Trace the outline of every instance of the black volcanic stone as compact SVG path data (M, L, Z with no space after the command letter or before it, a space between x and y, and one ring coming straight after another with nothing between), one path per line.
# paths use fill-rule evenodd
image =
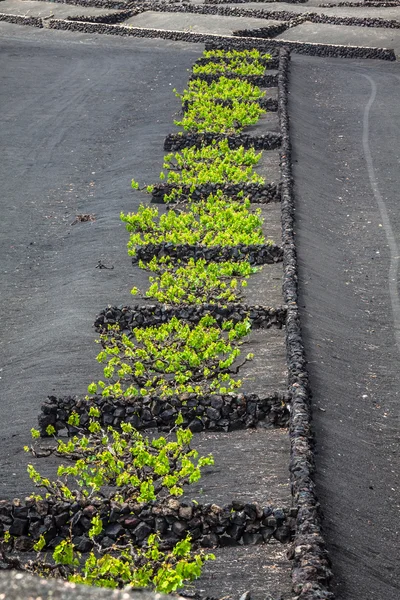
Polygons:
M115 540L125 533L125 531L122 525L118 523L111 523L105 530L105 534Z
M133 533L135 537L138 542L141 542L149 536L152 532L151 527L149 527L146 523L142 522L133 530Z
M224 534L219 537L219 543L221 547L227 547L238 546L240 542L236 539L226 534Z
M16 538L14 541L14 549L15 551L24 552L31 551L35 542L35 540L30 537L24 536L23 536Z
M243 535L243 544L246 545L257 545L263 543L264 541L262 534L258 533L249 533L245 532Z
M13 514L14 518L24 519L28 517L29 508L26 506L14 506L13 510Z
M186 522L182 521L177 521L173 523L172 528L172 532L180 538L185 536L184 535L188 528L188 524Z
M278 527L274 533L273 532L273 537L280 542L283 543L290 541L292 533L292 532L289 526L284 525L279 527Z
M273 511L273 515L277 522L278 526L283 523L283 522L285 519L285 515L284 511L280 509L277 509Z
M155 520L155 530L162 534L166 532L168 528L168 526L165 520L161 517L157 517Z
M260 532L263 537L265 543L268 543L274 534L275 528L271 527L262 527L260 531Z
M214 533L208 533L201 538L200 543L202 547L208 547L212 548L213 547L217 547L219 544L219 537Z
M201 420L199 419L194 419L189 423L188 428L194 433L203 431L204 427L204 426Z
M110 537L106 536L101 540L101 546L104 548L110 548L114 545L115 541L115 540Z
M57 528L61 528L64 525L70 520L70 516L69 512L66 512L59 514L54 517L54 522Z
M93 542L88 538L84 536L78 536L73 539L73 542L78 552L84 553L83 554L91 551L93 547Z
M227 534L235 540L239 541L241 537L244 530L244 525L233 524L233 525L228 526L226 530Z
M20 536L24 535L28 532L29 524L29 523L28 519L15 518L12 523L11 528L10 526L9 532L11 535Z

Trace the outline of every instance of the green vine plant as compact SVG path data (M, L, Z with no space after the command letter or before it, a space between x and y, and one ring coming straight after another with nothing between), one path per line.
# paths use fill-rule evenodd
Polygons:
M216 103L212 100L199 99L199 100L190 104L184 114L183 119L174 121L175 125L183 127L184 130L191 132L203 132L222 133L227 134L240 132L245 127L253 125L259 120L260 116L266 112L258 103L250 102L244 102L233 99L229 105L225 105Z
M11 557L7 552L7 541L0 543L0 558L8 567L46 577L56 577L70 582L114 589L128 586L132 588L149 588L166 594L174 592L200 576L204 563L209 560L215 560L215 555L201 551L193 552L190 535L176 544L171 551L160 550L160 540L155 533L149 536L145 545L141 548L129 542L122 545L114 544L111 548L103 549L100 544L95 544L95 551L91 552L85 560L77 550L71 536L58 544L52 554L52 562L42 558L40 550L45 546L45 539L43 535L34 546L38 553L36 559L25 562L16 557ZM96 536L101 533L103 527L101 519L94 517L92 521L92 528L89 537L95 542Z
M214 194L209 195L206 199L185 205L185 210L175 207L160 215L158 208L142 204L136 213L121 214L121 220L126 223L126 227L130 234L128 245L128 253L134 257L138 246L150 244L170 243L177 244L200 244L204 246L233 246L239 244L251 245L266 243L262 230L263 221L260 209L251 210L249 197L242 199L243 194L239 194L240 199L236 200L226 197L220 189ZM267 243L274 244L271 239Z
M28 465L28 472L35 485L45 490L46 497L58 502L84 501L91 502L107 499L114 502L145 503L157 500L164 501L170 497L183 495L184 485L199 481L203 467L214 464L212 455L199 457L198 451L190 447L193 435L190 430L179 427L183 420L179 414L176 427L166 436L150 439L144 436L129 423L121 423L121 432L110 426L106 428L102 427L99 421L101 413L97 407L93 406L89 409L90 421L87 429L80 429L80 416L73 412L67 421L80 433L66 442L59 438L53 447L38 448L34 445L25 447L25 451L30 452L36 457L48 456L52 454L73 461L71 465L59 465L57 473L58 479L54 481L42 476L32 465ZM39 436L37 430L32 430L32 435L35 439ZM72 487L69 482L71 478L74 483Z
M245 80L232 78L221 77L211 82L200 79L189 80L188 89L184 90L182 94L178 93L174 88L175 95L181 99L183 105L202 100L209 102L223 102L235 100L248 103L251 102L256 102L260 100L265 96L265 92L261 91L260 88Z
M102 349L96 359L101 363L105 363L104 372L105 379L90 385L88 389L90 395L100 392L104 396L131 399L142 396L156 396L162 398L189 393L204 395L211 393L227 393L239 388L242 380L233 378L245 363L254 357L249 353L240 365L233 365L240 355L240 340L250 332L250 320L246 319L235 324L231 321L226 321L220 327L212 316L206 315L195 325L191 325L174 317L168 323L146 328L135 328L130 335L119 332L117 328L112 328L100 337Z
M241 301L243 297L242 291L247 287L248 276L258 271L261 267L254 267L247 261L234 262L228 261L218 263L209 262L204 259L189 259L184 265L179 261L174 261L169 257L153 258L149 263L139 262L139 267L158 274L150 277L150 288L143 294L136 286L130 291L134 295L139 294L143 297L154 299L162 303L176 305L209 303L216 304Z
M226 138L218 142L214 140L212 144L207 146L183 148L181 152L171 153L165 156L163 167L167 170L167 175L162 171L159 178L175 187L164 200L171 201L178 199L182 192L182 186L187 186L192 193L198 185L214 183L215 184L265 183L264 178L255 172L254 167L258 164L263 152L258 153L252 148L245 150L242 146L233 150L229 148L229 143ZM150 195L154 190L155 186L150 185L145 188ZM132 188L139 189L139 183L132 179Z
M207 74L213 75L220 74L227 72L242 76L263 75L265 71L265 64L257 59L252 60L251 62L245 61L240 57L232 57L230 60L225 58L219 61L211 61L205 64L195 64L193 67L193 71L194 75Z
M126 537L106 550L101 544L103 525L100 512L102 501L106 498L116 506L126 502L132 506L138 503L146 504L157 499L162 502L183 493L183 486L199 480L203 467L214 464L212 455L199 457L199 453L190 447L192 432L179 427L183 420L179 414L176 426L167 436L153 439L145 438L128 423L121 423L121 433L110 427L104 428L99 424L100 410L91 406L89 433L79 430L79 416L76 412L70 415L69 421L82 435L71 438L67 443L58 438L54 447L38 448L33 445L24 449L37 457L53 454L66 458L74 463L70 466L61 465L58 469L58 479L54 482L43 476L31 465L27 466L29 475L37 487L44 489L46 499L63 503L65 508L78 501L81 505L92 508L91 527L88 534L95 547L84 560L74 546L72 532L55 547L51 563L40 557L46 545L45 535L41 535L33 547L38 553L37 558L24 563L14 556L10 557L8 552L11 536L7 531L0 543L0 555L2 562L11 567L49 577L58 577L71 582L103 587L118 588L128 585L132 587L149 587L168 594L200 576L204 563L215 558L213 554L196 553L192 548L190 535L180 541L169 551L161 551L158 534L151 534L141 549ZM33 439L39 438L39 431L32 430ZM74 488L69 483L69 478L74 478ZM43 499L38 494L35 499Z
M272 59L272 55L268 53L262 54L259 50L255 49L247 50L220 50L217 49L213 50L203 51L203 58L213 60L217 59L223 61L221 60L232 61L269 61Z
M132 588L149 588L166 594L174 592L200 576L204 563L209 560L215 560L215 555L201 551L193 552L190 535L176 544L171 551L161 551L159 537L155 534L149 536L143 547L138 547L129 541L122 545L116 543L110 548L104 549L95 539L103 530L102 520L96 516L92 519L92 527L88 534L95 545L95 550L90 552L86 560L76 549L71 535L57 545L52 554L52 561L43 556L41 550L46 546L45 538L42 534L33 549L37 551L37 557L26 562L9 554L11 536L7 532L0 543L0 560L9 568L35 574L46 578L53 577L80 584L114 589L128 586Z

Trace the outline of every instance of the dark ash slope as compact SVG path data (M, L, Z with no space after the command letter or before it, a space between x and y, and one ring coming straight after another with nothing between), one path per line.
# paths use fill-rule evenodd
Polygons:
M302 321L314 401L314 420L317 443L317 481L319 497L325 513L325 534L333 563L337 600L398 600L400 593L400 565L398 559L399 487L399 352L395 343L394 321L388 284L390 256L382 218L372 190L363 150L363 123L365 107L371 98L371 78L378 89L369 116L369 141L376 180L395 235L395 243L399 244L400 212L398 201L400 140L399 133L400 110L397 102L400 70L398 65L330 59L322 62L312 58L293 57L290 110L297 212L297 240L299 256Z

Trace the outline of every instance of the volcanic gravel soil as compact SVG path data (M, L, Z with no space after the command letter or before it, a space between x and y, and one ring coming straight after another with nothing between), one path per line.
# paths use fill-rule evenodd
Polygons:
M316 474L317 489L324 513L324 529L333 564L336 597L341 600L396 600L400 597L399 526L400 501L399 418L399 342L398 275L400 215L398 202L400 145L399 134L400 112L398 102L400 71L398 64L384 64L371 61L318 60L294 56L290 81L290 109L296 199L297 241L300 266L300 301L304 336L313 395L317 469Z
M187 80L187 70L201 53L201 47L150 40L127 40L23 28L1 23L0 103L2 156L0 163L0 178L2 182L0 231L1 281L1 344L0 348L2 415L0 423L0 497L24 496L31 487L26 470L27 461L22 449L28 440L30 427L35 427L40 404L48 394L84 393L87 385L101 371L95 360L98 350L92 325L95 316L106 304L131 303L130 287L146 287L147 276L138 269L134 270L126 250L127 235L118 213L134 209L130 181L133 175L148 182L158 177L163 156L163 141L171 127L171 117L180 106L172 91L174 87L183 88ZM72 224L77 214L94 213L96 221ZM114 269L97 268L98 261Z

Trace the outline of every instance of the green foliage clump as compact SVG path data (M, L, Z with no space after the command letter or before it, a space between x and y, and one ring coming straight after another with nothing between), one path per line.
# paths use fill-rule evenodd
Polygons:
M239 367L234 368L233 364L240 354L239 340L250 332L250 323L248 319L235 324L230 321L225 322L221 328L214 318L207 314L195 325L190 325L174 317L168 323L146 328L135 328L130 335L122 334L114 328L102 335L100 341L103 348L97 358L99 362L106 363L104 370L105 381L91 384L87 390L94 395L99 389L104 396L123 397L127 399L143 396L153 395L163 398L186 393L195 393L203 395L209 393L227 393L241 387L241 381L233 379L232 374L237 373Z
M245 150L242 146L236 149L230 149L227 138L206 146L185 148L176 153L171 153L165 156L163 166L167 171L167 175L162 171L160 175L161 182L167 178L167 183L177 186L188 186L193 192L196 186L209 183L220 184L235 184L247 182L264 184L265 179L253 170L261 158L262 152L257 153L253 148ZM178 199L183 190L175 189L168 197L169 201ZM146 189L149 194L153 192L154 186L150 185ZM140 185L132 179L132 187L137 189Z
M272 59L272 55L268 53L262 54L259 50L255 49L249 50L210 50L202 52L205 59L217 59L230 61L233 60L244 60L255 61L262 60L267 61Z
M77 550L71 535L61 541L55 548L52 554L53 562L46 562L41 556L41 551L46 545L45 539L42 534L33 548L38 552L37 558L24 563L15 558L10 560L10 564L24 571L37 574L43 577L56 577L74 583L113 589L126 587L135 588L149 588L162 593L174 592L200 576L204 562L215 559L214 554L201 551L193 552L190 535L176 543L171 550L163 551L160 547L160 540L157 534L150 535L142 547L136 546L129 540L122 545L117 542L105 550L96 539L103 530L103 522L97 514L92 520L92 528L88 533L94 544L94 548L85 559ZM3 559L7 560L5 549L6 543L0 544Z
M105 498L119 502L133 502L146 503L157 499L183 495L183 485L198 481L201 476L201 470L204 466L214 464L212 455L199 457L198 451L190 447L193 434L189 430L178 427L169 435L170 439L163 437L152 439L145 437L129 423L121 423L121 433L110 426L105 429L96 418L91 418L88 428L89 433L74 437L65 442L61 439L56 440L58 445L48 451L74 462L70 466L59 465L57 473L58 479L53 481L40 475L32 465L28 466L29 475L36 485L45 489L50 496L58 501L68 502L80 496L91 500ZM74 479L75 489L69 483L70 478Z
M190 535L180 541L170 551L161 551L158 534L151 534L142 547L123 537L110 547L102 548L103 523L101 516L103 500L107 499L107 506L131 506L146 505L157 500L162 504L183 493L183 486L198 481L205 466L215 464L212 455L202 456L190 446L193 435L190 430L181 428L182 416L178 414L175 427L165 437L151 438L145 437L129 423L120 423L121 431L100 425L101 411L94 405L89 410L89 424L80 429L80 416L75 413L70 414L69 422L75 426L79 434L65 442L59 438L55 447L38 448L24 448L35 456L47 456L54 454L70 461L70 465L60 465L57 472L58 479L54 481L41 475L32 465L28 465L28 473L37 487L45 488L45 499L63 503L64 509L78 501L83 506L91 506L94 512L88 534L95 547L85 560L74 546L72 531L54 548L52 564L39 558L46 545L46 539L42 534L33 545L39 556L25 564L13 557L9 562L15 567L45 576L59 577L71 582L110 588L118 588L128 585L132 587L147 587L166 593L175 591L199 576L205 561L215 559L214 555L192 550ZM1 556L7 561L6 549L12 538L7 531L0 545ZM32 439L37 440L37 430L32 430ZM31 495L38 500L43 497Z
M229 59L224 58L219 61L211 61L205 64L195 64L193 67L193 71L194 75L207 74L213 75L227 72L242 76L263 75L265 71L265 64L257 59L249 61L244 60L239 56L237 57L233 57Z
M183 104L201 100L219 102L237 100L243 102L256 102L265 96L265 92L261 92L260 88L245 80L232 78L221 77L211 82L200 79L194 79L188 82L188 89L181 94L174 90L175 94L180 98Z
M46 455L55 454L73 462L70 466L61 465L58 469L58 479L54 481L42 476L32 465L28 465L28 472L36 486L44 488L47 499L62 502L67 506L76 501L90 502L94 508L105 498L114 503L147 503L158 499L162 502L183 493L183 486L200 480L202 467L213 464L213 455L203 456L189 446L193 436L190 430L177 426L165 437L150 439L145 437L128 423L122 423L120 432L111 427L104 428L99 424L100 410L92 406L90 410L89 434L80 429L80 436L75 436L67 442L59 439L55 447L46 447ZM84 561L75 548L71 534L57 545L53 553L53 563L47 563L38 558L20 567L26 570L45 576L57 576L72 582L104 587L116 588L128 585L132 587L150 587L160 592L169 593L181 588L184 584L200 576L204 562L215 558L213 554L195 553L192 549L189 536L177 543L171 551L161 552L157 534L150 535L142 549L129 540L120 545L116 542L111 548L103 549L101 545L102 520L98 511L93 517L89 534L94 543L94 549ZM33 547L39 554L47 544L42 534ZM69 420L79 429L79 416L73 413ZM4 537L4 543L9 543L10 535ZM26 448L37 456L37 450ZM75 481L73 486L68 482L71 478ZM178 416L177 424L184 420ZM36 432L32 431L32 437L36 439Z
M77 573L73 573L67 578L71 582L101 587L113 588L122 587L128 585L133 588L149 587L163 593L170 593L179 589L186 583L192 581L200 576L203 565L206 561L215 559L214 554L193 553L189 536L175 545L172 551L167 552L160 550L159 541L156 535L150 535L144 548L139 548L130 543L115 556L108 552L98 557L93 551L86 560L82 569Z
M207 261L203 259L189 259L187 263L182 265L179 261L174 263L167 257L160 259L153 258L147 265L140 263L141 267L157 273L156 277L150 277L150 286L145 295L160 302L170 304L191 304L236 302L241 299L241 290L247 286L247 278L259 269L252 267L249 262L245 261L236 262L228 261L217 263ZM135 287L132 291L134 295L138 291Z
M190 104L184 114L183 119L173 121L176 125L181 126L186 130L192 132L232 133L241 131L244 127L253 125L259 120L260 116L266 112L259 104L252 102L244 102L233 99L229 105L225 105L216 103L212 100L206 100L203 98Z
M181 152L171 153L165 156L163 166L167 171L167 182L172 184L185 185L208 183L239 183L244 181L264 183L263 178L253 172L253 168L260 160L262 153L258 153L252 148L245 150L242 146L236 149L230 149L227 138L207 146L183 148ZM161 179L165 178L165 173L161 174Z
M155 207L141 205L136 213L121 214L121 219L126 223L126 227L131 233L128 245L129 255L135 255L137 246L148 244L157 244L165 242L176 244L200 244L204 246L231 246L239 244L263 244L265 240L262 230L262 221L260 209L250 211L250 201L247 197L242 200L234 200L223 195L221 190L203 200L190 203L183 212L180 208L170 209L164 214L159 215L159 210Z

